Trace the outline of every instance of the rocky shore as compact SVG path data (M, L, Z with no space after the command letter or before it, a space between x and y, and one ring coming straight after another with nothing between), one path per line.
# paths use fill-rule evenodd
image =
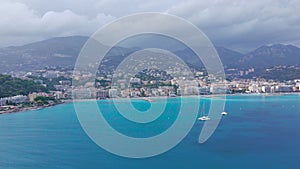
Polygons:
M0 110L0 115L3 114L15 113L20 112L24 112L32 110L36 110L48 107L54 106L60 104L67 103L64 101L56 103L55 103L43 105L37 105L25 107L11 106L1 106L2 109L6 109L4 110Z

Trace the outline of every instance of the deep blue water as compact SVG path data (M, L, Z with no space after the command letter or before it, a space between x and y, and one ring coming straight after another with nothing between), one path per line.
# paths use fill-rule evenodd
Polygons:
M155 168L180 169L199 168L208 169L294 169L300 168L300 95L285 95L283 96L228 96L225 110L230 114L222 118L221 123L211 138L203 144L198 144L198 139L203 122L196 121L192 129L182 142L168 152L154 157L143 159L132 159L120 157L107 152L91 141L81 128L72 104L65 104L39 110L10 114L0 115L0 168L39 168L48 169L61 168L65 169L72 168L92 168L115 169L121 168L140 169L151 169ZM101 109L106 113L105 117L116 130L130 136L139 137L148 137L158 134L169 127L178 115L171 113L178 108L179 98L170 99L170 104L166 108L166 112L153 123L144 125L131 123L116 113L114 106L108 101L100 101ZM150 107L146 101L134 101L133 105L140 110L146 110ZM201 103L210 101L206 98L201 100Z

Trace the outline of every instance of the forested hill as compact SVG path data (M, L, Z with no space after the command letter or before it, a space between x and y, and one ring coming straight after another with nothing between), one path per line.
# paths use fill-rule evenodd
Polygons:
M13 96L18 95L27 95L32 92L45 92L49 91L45 87L38 84L31 80L23 80L19 78L14 78L8 75L0 75L0 98Z

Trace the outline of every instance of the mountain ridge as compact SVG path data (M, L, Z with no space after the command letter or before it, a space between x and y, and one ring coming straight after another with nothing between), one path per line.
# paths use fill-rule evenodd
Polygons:
M20 46L12 46L0 48L0 73L12 71L18 71L22 70L27 71L39 69L47 66L49 67L54 66L69 67L73 66L82 47L89 38L85 36L70 36L66 37L58 37L40 41ZM273 45L265 45L261 46L256 49L245 54L223 47L215 46L216 49L225 68L238 68L238 69L254 67L255 68L266 68L281 65L286 65L300 66L300 48L292 45L275 44ZM189 49L182 49L171 51L187 62L193 64L198 57ZM120 47L113 47L119 49L114 52L117 55L121 55L119 51L129 54L139 49Z

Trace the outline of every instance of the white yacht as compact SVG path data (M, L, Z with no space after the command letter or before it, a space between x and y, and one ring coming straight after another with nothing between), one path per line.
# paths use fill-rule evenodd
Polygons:
M224 116L226 116L228 113L224 111L225 112L220 113Z
M209 118L208 115L203 114L205 113L205 106L203 103L202 117L199 117L198 120L202 121L206 121L211 119Z
M199 117L198 120L202 121L206 121L211 119L207 116L201 116L203 117Z

